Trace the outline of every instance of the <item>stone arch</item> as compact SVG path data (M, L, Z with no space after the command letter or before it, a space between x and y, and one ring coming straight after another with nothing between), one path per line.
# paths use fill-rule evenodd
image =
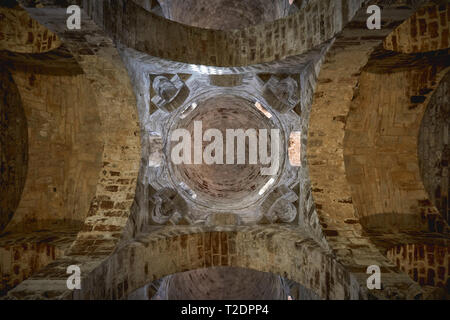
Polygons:
M393 19L384 23L388 26L376 32L360 28L361 24L365 24L366 14L364 9L360 10L354 19L337 38L328 52L317 80L317 85L311 109L308 135L307 152L312 191L317 211L326 236L333 242L333 237L340 235L337 229L346 230L357 230L361 228L354 213L350 187L347 181L344 162L344 144L345 126L351 103L355 96L361 71L368 61L373 50L381 45L386 36L390 34L394 28L403 22L414 11L397 8L393 5L384 9L385 13ZM360 36L355 39L355 28ZM339 78L338 82L331 80Z
M134 192L139 160L139 144L137 118L133 108L133 96L126 75L112 43L88 20L87 29L78 34L61 32L95 90L95 98L101 107L104 124L108 132L105 141L103 168L84 228L67 256L50 265L10 293L16 297L27 297L28 292L42 293L41 297L50 298L60 297L67 298L124 297L129 290L147 278L153 278L163 273L185 268L184 260L178 260L169 244L175 242L177 249L183 246L183 237L187 235L186 257L188 269L207 262L208 258L194 260L196 247L198 256L199 241L205 242L205 234L210 234L210 240L219 238L216 254L211 243L211 264L233 261L232 256L222 254L224 247L229 248L234 235L248 245L236 254L238 263L256 268L265 263L274 243L270 229L244 228L234 230L166 229L151 235L141 235L138 241L116 245L123 232L123 228L128 218ZM364 283L365 271L368 264L375 263L380 265L388 281L408 291L413 285L398 272L361 233L362 227L346 174L345 159L345 125L354 100L358 98L358 83L371 68L362 70L374 48L380 45L387 33L411 11L404 7L393 7L392 11L395 18L389 21L387 30L369 32L361 29L366 17L363 11L337 39L324 64L324 71L318 79L319 86L311 117L309 163L311 167L312 189L324 232L339 262L355 274L360 284ZM351 281L328 289L327 283L333 286L334 273L324 273L325 281L320 275L317 281L311 276L316 274L314 267L321 270L316 262L304 261L310 268L296 269L299 265L296 259L306 259L304 250L309 251L307 258L322 257L322 251L306 237L283 230L282 242L289 243L281 259L286 259L287 263L278 265L276 261L262 267L294 277L316 288L324 298L349 297L361 294L356 281L349 275ZM65 288L65 267L74 264L82 264L83 290L74 295ZM168 263L166 271L152 264L151 277L145 270L145 262L152 263L160 248L165 248L163 257ZM64 14L56 10L56 21L42 20L56 29L64 30ZM425 93L411 96L411 103L420 105ZM433 83L439 70L432 69L424 75ZM344 284L348 283L356 289L349 294ZM29 10L38 15L46 8ZM141 253L146 257L142 262L135 258ZM116 87L124 91L109 95ZM384 59L380 68L391 66ZM110 285L103 287L98 285L106 280ZM328 182L333 178L337 181L336 186ZM298 256L292 253L297 249L301 252ZM123 274L122 278L115 278L116 274ZM343 98L338 101L333 101L335 97ZM222 237L227 238L223 246ZM154 252L153 243L158 246ZM421 68L420 63L413 68ZM355 39L354 30L358 35Z
M61 45L61 41L58 36L40 24L35 20L13 0L8 4L0 6L0 15L3 17L0 20L0 50L6 50L21 53L41 53L50 51L56 49Z
M4 293L49 263L62 256L74 240L86 217L96 186L101 167L102 137L97 108L92 102L92 92L87 81L77 64L59 47L52 53L31 54L1 53L0 58L17 86L16 90L23 108L26 128L25 137L28 145L25 151L17 139L21 137L18 133L12 140L15 152L24 152L27 162L21 170L27 170L26 181L14 215L5 227L5 232L0 242L0 260L4 261L1 270L2 281L0 285L0 294ZM4 201L11 201L13 197L5 192ZM9 125L9 130L15 130L21 126ZM79 92L84 92L86 98L79 97ZM14 95L14 90L10 89L9 96ZM64 91L65 95L59 96L59 91Z
M84 25L77 35L73 36L72 31L67 30L66 23L67 16L65 10L56 10L54 16L40 15L40 10L46 11L46 6L28 11L38 22L54 31L64 42L65 46L78 64L92 87L104 131L104 147L102 155L102 167L97 183L95 196L90 205L83 227L70 251L71 255L84 254L98 250L103 253L99 257L107 256L112 250L122 234L122 230L128 220L136 186L136 179L138 174L140 155L140 139L135 96L133 92L128 74L115 47L110 39L88 18L83 19ZM96 240L103 240L101 246L93 246Z
M350 20L364 1L360 0L353 1L343 0L311 1L297 12L285 18L268 23L232 31L203 29L184 25L165 19L146 10L134 1L103 1L103 6L98 6L96 1L87 0L83 2L85 12L99 25L104 27L108 35L129 47L156 57L175 61L201 65L226 67L227 66L242 66L273 61L304 53L328 40L341 31L343 26ZM323 17L322 23L315 22L315 17ZM52 5L57 5L57 1L50 1ZM281 36L281 42L275 39Z
M94 162L98 161L94 174L93 193L86 193L90 198L72 202L77 205L87 205L74 213L79 214L81 223L76 230L65 230L60 232L56 229L23 238L34 259L48 256L35 266L46 270L61 266L65 258L88 269L94 268L112 252L120 238L128 218L133 201L139 167L140 153L140 140L135 97L131 87L130 80L117 51L112 42L98 27L87 19L82 20L88 25L82 29L89 37L73 34L66 29L66 10L57 11L61 14L60 19L56 16L40 15L40 10L46 10L44 7L30 13L41 25L52 29L64 42L65 46L44 54L18 54L1 52L2 57L7 61L6 65L14 71L24 88L31 85L48 86L53 84L53 88L46 88L49 94L47 98L51 100L53 90L65 90L66 98L52 105L64 104L68 98L77 101L77 95L83 94L90 97L91 111L97 113L98 117L89 117L82 121L84 126L88 124L103 130L99 135L100 143L87 153L80 152L81 160L91 161L91 155L98 156ZM11 237L2 239L1 245L9 249L0 252L11 264L11 270L23 274L26 279L38 269L29 270L24 266L23 270L15 267L16 259L27 259L28 254L22 254L19 249L10 245L14 240L15 232ZM44 110L37 110L37 114L46 115L46 102L40 104ZM45 247L32 245L44 240L50 243ZM66 79L73 89L64 88L63 79ZM82 144L78 151L89 146L90 140L86 144ZM21 283L26 287L31 280L27 280ZM27 102L31 104L33 99L29 98ZM9 272L2 269L2 275ZM85 133L84 138L89 137L89 133ZM55 245L61 246L60 251ZM76 128L80 123L74 123ZM82 112L78 109L73 112ZM79 168L77 172L84 170ZM60 97L65 95L56 94Z
M431 202L439 211L442 216L448 223L450 220L449 201L450 187L448 175L448 165L450 158L450 145L448 141L450 122L450 112L449 108L450 104L448 100L450 96L449 88L450 80L450 73L448 71L435 91L428 105L422 120L419 134L418 151L419 164L422 180Z
M346 175L351 191L355 215L366 230L382 233L405 231L444 232L448 231L448 225L431 202L423 185L420 174L418 156L418 140L421 121L432 95L448 68L448 55L426 58L382 52L373 54L369 63L360 76L358 92L353 101L346 122L344 144L344 154ZM408 69L404 68L408 64Z
M447 90L449 65L447 49L437 54L419 55L405 55L381 50L374 53L360 77L357 93L354 98L346 121L344 145L344 154L346 174L351 191L355 215L370 238L400 270L423 287L423 298L441 299L448 291L447 258L448 223L445 216L436 209L436 198L430 197L428 190L433 189L440 180L436 177L431 162L424 157L437 156L437 150L442 151L444 136L436 135L430 128L440 133L446 128L442 121L436 128L429 124L439 118L438 107L433 102ZM411 233L415 236L405 237L402 243L398 243L398 234ZM432 110L426 113L427 106ZM430 152L428 148L437 148ZM428 233L435 236L424 236Z
M429 3L421 8L412 16L403 23L392 33L384 40L384 49L405 53L411 53L426 52L447 49L449 46L450 36L449 32L450 14L450 5L444 1L440 3Z
M268 227L249 227L224 230L172 227L167 227L159 231L143 235L120 249L103 264L82 281L82 290L73 293L73 299L106 299L123 298L152 281L174 273L216 266L240 267L277 274L293 280L314 291L323 299L355 299L364 293L355 279L338 263L329 255L324 252L317 243L302 234L299 229L272 226Z

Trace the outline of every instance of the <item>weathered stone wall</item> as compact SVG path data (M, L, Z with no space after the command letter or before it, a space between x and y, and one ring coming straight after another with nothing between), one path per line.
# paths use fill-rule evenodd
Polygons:
M40 53L52 50L60 46L62 41L52 32L38 23L37 21L31 18L27 12L18 6L11 8L1 6L0 9L0 50L6 50L23 53Z
M166 227L160 231L141 235L134 241L123 247L99 268L87 276L82 283L82 290L74 293L74 298L92 299L103 298L125 298L130 293L150 282L168 275L185 271L216 266L225 266L240 267L278 274L295 281L314 291L324 299L356 299L363 293L355 279L319 247L314 241L303 235L301 229L281 226L259 226L233 229L226 231L221 231L196 228ZM35 280L39 279L38 273Z
M443 289L450 294L450 247L444 247L431 244L408 244L406 245L401 245L391 248L387 253L388 258L392 260L402 271L407 273L413 280L418 282L422 286L426 285L431 286L435 286Z
M83 5L84 10L115 39L129 47L158 57L171 60L203 65L224 66L241 66L278 60L291 56L304 53L330 39L341 30L343 25L350 20L364 1L360 0L338 0L312 1L297 13L271 23L255 26L240 30L229 31L200 29L179 24L155 15L131 1L113 1L102 0L99 6L97 1L84 0Z
M0 295L1 297L24 280L28 278L36 272L56 259L60 258L73 241L79 228L62 228L58 230L37 232L33 233L17 233L6 235L0 238Z
M450 151L449 137L450 117L450 72L446 75L433 95L422 120L419 136L418 155L421 175L425 188L432 203L436 207L447 222L447 224L450 220L450 177L449 173Z
M15 215L7 229L41 227L50 221L61 220L71 223L75 221L82 222L86 218L90 203L95 193L101 166L101 158L103 146L102 139L102 129L99 116L90 87L85 77L81 75L72 76L58 76L21 72L14 72L13 76L19 89L28 123L29 155L29 165L27 178L23 195Z
M423 52L445 49L449 47L450 37L449 29L450 23L450 4L445 4L442 2L439 6L431 3L421 8L390 35L386 39L384 45L385 49L406 53Z
M328 249L328 244L323 233L322 225L321 225L312 194L308 160L307 155L307 147L309 124L311 108L316 87L318 75L327 52L332 44L332 41L324 50L320 56L313 60L310 64L306 66L300 76L301 92L300 114L301 118L301 167L299 170L299 188L300 188L298 204L299 218L299 225L310 231L314 239L324 247Z
M346 176L351 187L353 204L359 221L368 230L386 233L402 231L416 231L443 232L448 228L436 209L430 202L420 176L417 146L420 124L427 105L431 98L431 94L445 73L445 60L425 61L419 57L408 57L402 62L399 57L382 55L374 55L368 67L360 76L358 91L354 98L346 123L346 133L344 141L344 149ZM408 68L401 67L403 62Z
M16 210L20 200L25 183L28 163L28 142L27 123L22 103L18 89L13 80L11 74L2 68L0 75L0 169L0 234L9 222Z
M64 42L69 55L81 71L91 93L89 102L95 104L95 109L99 116L96 126L101 124L102 130L101 140L103 148L99 150L101 157L101 169L97 178L95 192L81 230L65 256L58 259L42 270L46 280L37 284L31 279L22 282L17 289L22 286L27 287L27 294L34 297L34 292L53 288L46 293L45 298L55 297L60 290L68 290L65 281L53 281L52 276L66 276L67 265L79 264L84 275L98 266L114 249L122 234L123 228L128 220L136 186L136 179L138 174L140 151L139 126L137 119L136 103L127 74L116 49L111 40L85 15L83 19L83 28L79 31L68 31L66 24L67 15L65 8L48 10L44 5L32 10L26 10L45 27L50 26ZM64 96L65 90L58 90L58 97ZM53 63L48 61L48 66Z
M359 284L332 256L328 255L311 239L303 235L302 229L283 226L257 226L251 227L232 228L227 231L213 228L183 227L166 227L158 231L141 235L121 248L98 268L92 272L84 274L82 269L82 291L70 291L65 288L66 275L65 268L74 262L68 259L50 265L8 293L10 298L40 297L45 299L50 292L53 298L58 297L70 299L118 299L125 298L132 292L155 280L174 273L216 266L226 266L246 268L264 272L271 272L293 280L316 292L323 299L355 299L366 296Z
M339 37L324 64L311 113L311 129L308 134L308 163L311 169L311 193L305 198L308 203L306 226L312 226L313 233L325 241L321 231L322 227L336 257L326 254L321 247L298 229L270 226L224 230L193 228L169 228L150 234L141 234L136 241L123 242L116 252L108 259L123 231L125 223L129 222L130 209L134 198L140 152L135 102L128 79L113 44L88 18L80 33L65 32L65 15L62 9L51 10L51 14L46 15L45 9L31 9L43 22L59 30L86 74L93 88L93 96L100 110L100 118L107 134L104 139L103 168L84 228L69 254L48 266L10 292L10 297L73 298L122 298L151 281L172 273L213 266L235 266L282 274L317 292L323 298L351 298L364 297L359 284L365 284L367 265L380 264L383 274L383 287L393 287L401 293L398 297L418 297L410 294L415 283L390 263L368 239L361 235L361 225L355 213L350 188L347 182L343 152L346 116L357 93L361 69L367 61L369 54L404 17L409 10L402 7L396 10L387 30L368 32L365 27L366 12ZM190 38L181 33L180 38L193 43L185 47L171 47L187 44L172 38L164 38L165 32L154 34L161 30L177 34L178 25L156 18L160 28L152 29L137 17L130 0L123 10L120 2L98 1L101 7L108 2L106 14L126 12L121 18L103 23L112 35L118 33L144 51L166 57L192 57L207 64L218 62L214 51L209 51L208 43L219 45L213 49L227 53L209 34L193 29L185 29L195 35ZM265 38L264 30L257 38L274 43L281 51L253 58L247 51L248 46L238 39L232 50L238 57L226 57L221 63L244 63L282 58L283 43L276 40L276 35ZM66 267L72 264L82 264L83 291L74 293L65 289ZM350 17L349 7L360 1L332 1L334 5L342 4L342 16ZM317 26L305 31L315 39L313 28L320 33L319 19L312 19ZM129 223L133 237L137 232L132 228L143 225L140 216L136 224ZM134 39L136 35L147 37L152 41L146 42ZM140 29L126 29L130 24L144 28ZM314 81L305 90L311 95ZM307 44L300 51L315 43L307 38ZM239 33L245 40L247 35L244 30ZM358 284L349 272L357 275ZM295 36L291 42L297 43Z
M166 300L287 300L287 291L280 276L265 272L261 272L248 269L232 267L213 267L211 268L199 269L176 274L163 278L160 288L157 294L159 299Z
M221 30L241 29L245 27L271 22L277 19L284 17L288 11L288 0L254 0L250 1L234 0L161 0L161 5L166 18L188 25L203 28Z

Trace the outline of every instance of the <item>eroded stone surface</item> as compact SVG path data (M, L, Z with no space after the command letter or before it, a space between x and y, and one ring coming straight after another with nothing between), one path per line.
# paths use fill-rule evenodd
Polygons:
M440 4L431 3L421 8L390 35L386 38L384 46L387 49L406 53L425 52L445 49L449 47L450 35L449 31L450 19L450 5L442 0Z
M300 297L308 299L442 299L448 289L448 243L446 166L445 104L447 93L446 81L442 80L448 68L448 53L445 35L448 30L448 6L429 5L416 12L422 1L378 1L383 7L383 29L367 30L365 6L355 15L363 1L290 1L289 17L270 22L278 12L248 13L269 23L236 30L208 30L182 25L164 19L169 3L150 1L81 1L85 10L82 31L66 31L66 12L59 1L42 0L38 7L30 1L20 1L35 19L57 34L64 45L42 55L0 52L1 64L8 67L19 87L22 103L28 109L27 120L32 136L30 147L33 169L41 165L45 169L28 175L28 190L12 220L11 234L0 237L1 293L12 299L120 299L180 272L200 275L196 285L188 285L202 293L212 288L201 282L214 267L236 267L268 272L271 279L284 278ZM279 119L284 131L286 168L264 197L249 198L245 175L240 171L215 172L200 165L196 170L184 170L187 174L177 186L170 184L166 163L167 123L173 115L190 122L196 114L213 127L227 124L228 117L242 126ZM202 95L208 99L224 97L249 100L247 114L226 104L209 115L195 102ZM292 79L297 85L298 97L282 89L273 101L263 95L263 85L272 79ZM83 290L74 292L66 289L67 266L81 265ZM382 269L382 291L367 291L367 266L376 264ZM292 166L288 141L293 131L303 152L294 154L301 166ZM188 197L207 194L208 213L199 213ZM20 31L0 44L23 45L24 34ZM220 29L234 28L238 23L255 24L249 19L223 21ZM218 18L212 15L198 22L210 28ZM246 201L256 200L253 212L238 207ZM174 82L172 87L158 86L158 76ZM201 10L202 1L192 8L191 24ZM88 171L65 160L73 153L76 164L87 163ZM18 232L23 223L39 232ZM190 90L177 98L182 81ZM158 212L163 225L152 220L151 212ZM267 212L271 223L259 219L262 212ZM230 181L227 191L219 190L223 181ZM40 147L53 156L46 162ZM187 287L183 280L170 289ZM382 51L383 41L386 48L403 52ZM94 109L86 112L87 99ZM89 170L99 170L96 180ZM54 169L64 162L62 173ZM29 42L26 50L38 47ZM239 2L241 9L251 3ZM90 185L87 193L82 182ZM70 108L72 102L80 113Z
M28 13L19 6L16 5L11 7L0 7L0 49L16 52L25 53L40 53L50 51L60 46L61 42L57 35L40 24L34 19L30 17Z

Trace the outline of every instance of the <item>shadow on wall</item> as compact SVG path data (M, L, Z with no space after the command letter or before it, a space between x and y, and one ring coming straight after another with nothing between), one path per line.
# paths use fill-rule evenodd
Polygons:
M28 132L27 123L23 106L20 97L19 91L10 74L8 71L4 70L0 74L0 179L0 235L12 218L14 213L18 206L25 185L28 163Z
M425 188L431 201L439 211L448 224L450 220L450 176L449 172L450 154L450 145L449 141L450 131L450 72L448 72L433 95L422 120L419 136L418 156L421 175Z
M160 287L156 295L155 299L168 300L287 300L288 293L280 276L270 273L257 271L243 268L227 267L212 267L214 268L199 269L171 275L162 279Z
M385 234L403 232L431 232L444 233L446 225L445 222L436 215L422 215L402 213L384 213L376 214L377 213L362 217L359 220L364 229L367 233L376 235L379 234ZM433 207L430 202L428 207Z
M450 298L450 251L448 246L437 245L432 243L428 244L417 244L405 244L394 246L387 251L387 257L402 271L408 274L411 278L422 286L426 286L426 292L438 299Z
M127 300L288 300L289 298L295 300L321 300L314 292L295 282L271 273L257 271L249 269L232 267L212 267L205 269L200 269L174 274L152 282L130 294Z

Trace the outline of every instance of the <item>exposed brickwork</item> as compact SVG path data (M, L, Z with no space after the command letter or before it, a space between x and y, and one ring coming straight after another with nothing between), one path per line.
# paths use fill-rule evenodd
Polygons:
M77 96L73 93L83 88L85 97L81 100L89 98L88 104L97 106L92 111L98 112L98 117L95 123L83 120L83 125L92 124L92 128L103 128L99 136L101 144L97 150L101 156L101 169L96 178L94 198L86 199L76 204L87 208L76 212L84 220L82 229L68 252L70 258L62 257L55 266L64 265L59 275L65 274L67 265L78 264L82 266L82 270L87 273L98 265L113 251L127 221L134 195L140 159L140 140L135 99L127 73L111 40L105 37L101 30L87 18L83 19L83 31L79 33L75 32L67 32L66 21L67 17L66 10L54 11L55 15L39 15L41 8L34 11L39 14L33 16L43 25L50 24L65 41L66 47L79 66L78 72L65 82L63 77L55 77L52 81L52 76L60 76L62 72L54 69L40 66L33 66L32 70L45 70L45 75L26 74L31 71L12 65L19 75L21 73L25 76L17 78L23 80L25 98L34 96L38 98L34 106L30 100L29 105L37 108L30 119L38 119L37 125L46 116L57 123L59 112L53 117L47 113L48 103L56 110L56 103L51 105L52 99L58 99L57 104L71 103L77 106ZM59 125L37 127L37 139L43 138L41 133L49 139L61 137L50 135ZM48 84L42 84L46 79L55 86L59 86L58 93L54 98ZM77 120L77 114L71 113L72 118ZM62 149L57 145L60 151L56 155L61 156ZM69 96L65 101L62 92ZM35 88L47 88L40 92ZM38 174L45 174L45 170L40 170ZM92 161L92 158L86 157L85 161ZM79 70L84 71L83 75L79 75ZM44 97L38 97L44 91ZM68 66L73 67L73 60ZM63 86L70 83L70 88ZM57 64L62 61L58 57ZM89 86L81 86L80 82ZM90 149L90 155L95 150ZM63 218L60 212L58 218ZM50 61L46 65L52 65ZM39 157L44 156L40 152ZM54 192L52 187L49 191ZM46 285L41 286L44 290Z
M71 248L66 250L73 238L41 239L37 237L21 241L11 237L17 248L0 242L0 258L8 263L0 270L4 287L10 288L33 273L32 277L24 281L8 293L7 299L120 299L158 279L174 273L212 267L239 267L278 274L297 282L318 297L326 299L371 298L406 299L426 298L426 285L448 285L448 249L444 256L441 248L447 248L445 230L436 218L410 228L405 212L413 211L420 219L438 214L432 202L427 199L420 177L416 152L418 130L425 107L440 81L449 60L447 51L419 57L382 52L370 58L370 53L382 44L387 35L413 12L402 0L382 9L388 20L383 30L366 30L367 14L364 7L331 45L325 59L303 60L300 75L301 104L293 111L302 117L302 163L298 225L229 226L240 219L212 219L208 227L156 227L148 225L148 177L143 169L138 176L139 165L148 166L149 146L141 148L139 136L146 137L144 125L139 128L135 97L127 73L112 41L85 15L81 32L67 32L65 8L47 10L44 6L62 2L50 0L42 0L40 8L26 8L36 19L59 34L70 52L69 58L59 55L42 55L43 59L55 59L54 68L44 68L37 57L8 55L8 67L13 70L28 105L44 105L52 101L50 85L41 84L47 80L61 91L71 91L60 83L65 78L86 80L102 131L100 142L103 146L100 173L97 177L93 200L83 199L78 205L89 206L82 228ZM133 81L143 78L143 91L136 90L142 124L149 120L145 102L151 79L148 70L187 70L193 72L220 73L215 69L158 60L154 67L146 54L185 62L224 66L237 66L269 61L304 52L332 37L352 16L362 1L295 1L300 6L308 4L292 16L275 22L238 31L218 31L198 29L177 24L151 14L130 1L97 1L83 0L84 4L95 21L117 40L142 52L136 52L137 60L129 59L127 63L135 65L128 70ZM398 255L404 255L401 246L419 242L428 243L423 249L433 253L433 263L425 253L427 266L419 261L417 283L406 273L409 265L396 262ZM66 286L66 266L80 264L83 278L81 291L69 291ZM367 267L373 264L381 266L383 290L366 291ZM219 84L214 90L228 90L238 83L248 81L246 75L221 79L203 75L206 85ZM363 126L363 140L371 146L370 150L356 148L344 135ZM380 144L396 156L396 163L402 169L384 165L391 157L370 157L381 150ZM225 74L244 73L250 70L268 71L263 64L245 68L227 68ZM377 235L363 233L363 227L381 225L377 217L385 226ZM367 202L376 201L372 206L366 206L365 199L354 197L356 187L366 190ZM37 75L31 82L47 93L45 99L40 99L28 77ZM399 225L408 227L409 234L392 233ZM64 121L52 114L51 130ZM361 168L372 178L360 185ZM38 110L31 118L33 131L36 113L41 123L45 115ZM59 75L66 60L72 73ZM267 68L286 69L290 62L284 62ZM136 60L148 65L137 76L133 74L140 67ZM379 176L392 178L378 188ZM132 50L125 49L121 51L125 61ZM357 163L360 153L369 165ZM48 176L53 179L59 175L53 171ZM379 132L377 128L384 128L390 135ZM447 283L440 282L445 271ZM356 161L345 162L347 155ZM391 193L381 188L394 187ZM34 133L48 132L44 127ZM399 195L397 189L409 191ZM380 207L387 212L372 211ZM384 213L395 220L384 219ZM38 246L40 242L46 243L46 248Z
M450 177L449 173L450 153L449 135L450 119L450 73L447 73L437 89L434 93L423 117L419 135L418 155L421 174L425 188L433 205L437 208L446 221L450 222Z
M103 142L102 167L98 179L95 196L91 202L84 225L71 249L71 255L95 255L98 260L90 265L91 268L112 252L121 235L128 218L133 200L140 159L140 146L139 127L137 119L136 101L127 73L117 52L110 39L106 38L101 30L86 15L83 21L83 29L79 32L68 32L66 25L67 16L65 10L54 10L52 15L45 15L45 8L30 10L33 17L46 26L50 25L58 35L65 40L65 45L72 54L82 69L92 89L94 100L97 106L104 135Z
M12 235L4 236L0 238L0 297L36 272L56 259L62 257L65 251L75 239L78 228L62 228L58 230L30 233L16 233Z
M341 0L311 1L299 12L285 18L270 23L249 27L245 29L229 31L201 29L175 23L150 13L132 1L104 1L104 6L95 6L96 1L85 0L83 4L89 15L114 38L135 49L164 59L204 65L223 66L241 66L272 61L303 53L330 39L341 30L343 25L352 18L354 13L364 1L360 0ZM345 5L346 10L341 12L341 2Z
M202 28L226 30L239 29L253 25L257 25L266 23L282 18L287 14L288 8L288 2L285 0L262 0L244 1L238 0L234 1L226 0L163 0L161 5L166 18L188 25Z
M450 293L450 247L443 247L435 245L423 244L410 244L406 245L400 245L388 250L387 255L402 271L407 273L413 280L418 282L422 286L426 285L436 287L443 288L448 293Z
M35 20L31 18L27 12L18 6L12 8L0 7L0 50L6 50L24 53L38 53L50 51L60 46L62 41L52 32L40 24Z
M64 261L59 265L53 264L9 292L10 297L22 298L30 293L39 294L53 290L62 296L69 298L73 294L75 299L86 298L118 299L125 298L132 292L155 280L174 273L214 266L225 266L240 267L278 274L295 281L314 291L322 298L337 299L356 299L365 292L350 275L312 240L304 236L300 229L277 226L265 227L260 226L219 231L214 229L167 227L160 231L141 235L136 240L123 247L106 262L82 280L82 291L70 292L64 288L65 284L60 280L64 279Z
M412 13L404 8L384 6L383 13L393 20L386 22L387 27L377 31L365 29L366 17L365 10L360 12L336 40L328 53L317 81L317 87L311 109L307 146L308 163L311 180L311 189L317 212L326 238L337 259L351 271L360 281L364 281L367 266L374 264L380 266L384 275L385 298L412 298L420 296L420 288L414 287L406 275L395 271L395 266L384 257L370 240L362 234L362 227L354 210L351 192L346 175L346 168L344 162L344 145L345 125L352 101L356 94L362 69L368 61L371 52L377 47L381 45L386 36ZM394 272L385 274L383 270L390 270ZM392 291L388 287L397 287ZM381 292L372 292L376 295Z
M271 177L260 174L262 164L248 164L250 156L246 155L245 165L215 165L205 164L204 160L199 164L170 164L173 180L178 184L182 181L197 194L196 200L203 205L222 211L233 209L237 206L248 207L260 198L259 191ZM198 97L197 103L198 107L184 119L179 120L176 124L176 128L186 128L194 138L194 121L202 121L202 127L203 133L207 130L212 128L220 130L223 138L223 146L231 145L227 138L226 130L231 129L255 130L266 129L269 133L274 127L273 123L262 113L256 108L250 99L229 95L217 95L210 98ZM227 163L226 152L223 152L222 163ZM203 141L202 152L209 143ZM176 143L168 144L168 148L174 148ZM275 178L279 175L279 171L274 174Z
M383 28L376 33L358 29L358 21L365 23L365 11L360 11L352 24L346 28L341 36L336 39L326 58L317 81L318 83L311 109L307 146L308 165L311 178L312 195L324 229L327 236L335 237L340 234L334 228L339 224L345 234L345 229L350 234L358 230L360 226L354 213L350 189L346 179L343 152L345 128L346 120L362 68L366 65L370 54L393 29ZM396 17L397 24L409 16L405 10L398 10L385 8L386 12L390 10L390 16ZM361 36L355 39L354 35L357 30ZM367 36L362 39L366 31Z
M444 4L436 5L431 3L417 10L417 13L407 20L388 37L386 39L384 45L385 49L406 53L423 52L439 50L449 48L450 44L450 4Z

